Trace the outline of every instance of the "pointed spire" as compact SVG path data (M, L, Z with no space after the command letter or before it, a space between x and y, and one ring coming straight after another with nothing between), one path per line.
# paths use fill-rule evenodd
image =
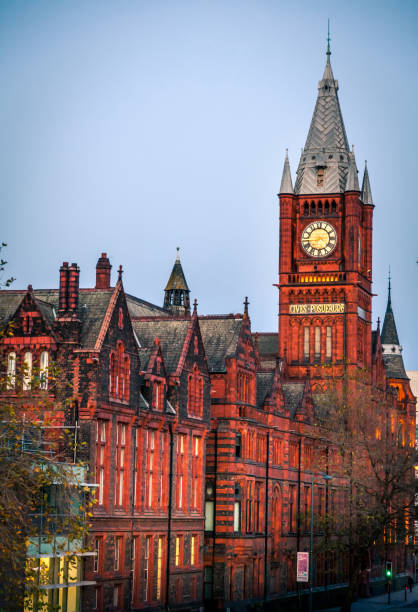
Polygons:
M407 379L402 354L402 348L399 342L391 300L391 278L389 269L388 290L388 298L386 311L381 334L381 340L383 355L383 360L385 365L386 377L394 379Z
M367 159L365 162L365 166L362 185L361 194L361 199L364 204L373 205L372 193L371 192L369 177L367 163Z
M311 194L340 193L344 191L348 169L349 146L338 98L338 81L334 79L330 59L331 52L328 33L327 59L322 79L319 83L318 90L318 95L306 142L300 158L294 192L296 194Z
M164 307L175 314L183 314L190 311L189 290L185 277L181 263L179 253L180 248L177 246L177 253L175 262L169 279L165 289Z
M281 182L280 189L280 194L292 194L294 193L292 181L289 161L288 154L288 149L286 149L286 153Z
M391 301L391 282L390 269L389 267L388 286L388 295L387 306L384 320L382 330L382 344L392 345L399 346L399 340L396 327Z
M347 179L345 190L346 192L351 191L360 191L358 179L358 172L355 160L354 151L354 146L349 155L349 163Z

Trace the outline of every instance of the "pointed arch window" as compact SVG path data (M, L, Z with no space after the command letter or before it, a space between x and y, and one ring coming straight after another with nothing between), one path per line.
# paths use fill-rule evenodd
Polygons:
M331 360L332 356L332 327L327 325L326 330L326 358L327 360Z
M319 360L320 359L321 349L321 328L317 325L315 328L315 360Z
M310 354L310 330L309 326L306 326L302 329L304 330L303 347L304 360L309 360Z

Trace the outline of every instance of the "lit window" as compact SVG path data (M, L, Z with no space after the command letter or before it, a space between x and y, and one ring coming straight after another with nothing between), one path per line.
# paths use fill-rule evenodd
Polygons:
M310 356L310 331L309 327L304 327L304 360L308 360Z
M48 386L48 371L49 359L49 355L47 351L43 351L41 354L40 359L40 388L46 390Z
M106 450L106 421L98 420L96 427L96 468L97 482L99 490L98 493L99 497L98 501L99 505L104 505L105 466Z
M23 390L28 390L31 388L32 370L32 352L26 352L24 356L23 373Z
M331 359L332 355L332 329L329 325L326 328L326 357L327 359Z
M13 389L15 388L16 380L16 354L15 352L11 352L8 356L7 377L7 389Z
M157 577L156 594L157 600L161 600L161 589L162 575L163 553L163 536L158 538L157 561Z
M192 535L191 540L191 564L192 566L198 564L198 536L196 535Z
M321 346L321 330L319 326L315 327L315 359L319 359L320 358Z
M149 588L150 584L149 567L149 562L151 546L152 537L148 535L145 539L144 562L144 601L149 601Z

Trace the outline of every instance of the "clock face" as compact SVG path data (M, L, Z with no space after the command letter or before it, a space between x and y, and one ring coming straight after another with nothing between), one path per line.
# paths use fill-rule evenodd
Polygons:
M313 257L325 257L334 251L337 241L337 233L334 227L326 221L315 221L305 227L302 233L301 240L302 247L307 254Z

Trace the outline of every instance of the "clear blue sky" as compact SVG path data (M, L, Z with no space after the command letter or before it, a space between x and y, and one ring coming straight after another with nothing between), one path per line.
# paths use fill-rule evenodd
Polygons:
M306 137L325 60L327 18L331 19L332 61L349 141L354 144L360 175L367 158L375 206L374 229L374 324L385 312L388 265L392 270L393 304L407 369L418 369L417 161L418 39L418 1L408 1L225 1L41 1L2 0L0 7L0 194L4 222L0 238L7 243L8 272L17 278L16 289L32 283L35 288L58 286L58 267L64 259L81 265L81 286L93 286L97 257L106 250L115 268L122 262L126 290L159 304L175 258L176 245L181 246L181 258L193 298L197 296L200 314L241 312L244 295L249 296L253 330L274 331L277 325L277 297L278 235L278 192L285 151L288 147L293 177Z

